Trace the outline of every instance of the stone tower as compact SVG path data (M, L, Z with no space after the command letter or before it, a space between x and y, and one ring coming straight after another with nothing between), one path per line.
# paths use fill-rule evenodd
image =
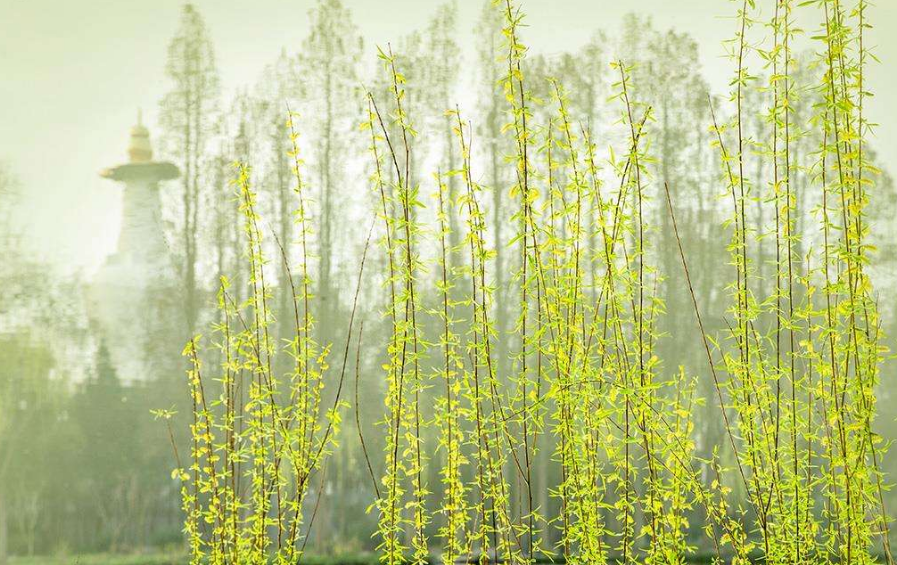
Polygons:
M124 381L140 380L147 375L145 353L148 341L153 339L152 331L159 326L159 303L176 290L173 262L164 236L161 214L160 183L179 177L179 169L173 163L154 161L149 134L138 113L138 122L130 131L127 163L102 170L99 175L123 184L122 222L115 252L107 258L91 285L89 301L93 320L97 323L109 346L110 354L120 376Z
M147 129L138 114L138 123L130 130L130 142L128 148L129 162L101 171L101 176L124 184L123 215L116 253L110 257L110 262L126 262L137 268L149 267L152 263L162 260L168 261L168 254L162 230L161 215L161 202L159 196L159 182L179 177L178 167L168 162L156 162L152 160L153 154Z

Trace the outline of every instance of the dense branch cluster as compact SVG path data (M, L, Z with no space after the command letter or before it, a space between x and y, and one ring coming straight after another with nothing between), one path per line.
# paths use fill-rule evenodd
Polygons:
M388 81L366 95L374 221L381 236L385 335L375 355L385 361L363 378L383 380L385 405L377 430L385 453L382 463L366 447L372 429L355 415L378 522L378 552L383 563L425 563L434 552L447 561L530 563L549 554L577 563L681 563L700 550L735 563L873 563L878 551L890 558L882 469L885 443L874 431L877 383L883 356L881 324L867 269L873 255L865 209L877 172L869 161L863 80L870 55L864 43L866 3L848 9L838 0L818 0L801 5L823 19L813 72L797 71L795 5L791 0L770 0L772 20L760 22L754 1L743 0L730 50L735 73L727 118L720 122L719 100L704 101L707 134L717 152L717 195L728 214L730 282L721 301L702 293L683 234L674 173L683 163L662 161L677 152L655 150L658 117L669 118L669 101L651 90L643 70L619 60L611 64L611 103L620 116L612 133L597 132L592 117L572 113L569 86L561 78L533 79L520 33L523 15L512 0L500 0L491 8L503 24L497 81L504 96L504 165L504 173L481 173L475 130L458 107L444 109L450 131L432 185L419 181L413 93L392 48L378 52ZM266 269L248 169L243 163L239 176L251 294L243 306L233 303L222 285L222 395L212 407L198 359L190 373L194 399L193 462L185 472L184 502L195 562L263 562L271 552L284 563L298 559L309 534L297 535L305 515L308 529L325 497L303 507L313 476L324 474L340 419L345 368L354 331L354 305L332 404L322 402L328 349L314 342L304 235L299 291L293 295L297 331L286 350L295 368L276 378L272 360L280 351L269 338ZM703 364L677 367L663 357L662 341L690 342ZM486 193L502 190L512 236L505 242L487 212ZM710 447L695 425L697 410L716 410L720 442ZM664 335L667 296L688 313L671 338ZM298 233L307 234L308 208L299 189ZM749 39L752 28L763 24L770 33L762 44ZM667 288L666 277L682 282L683 302ZM480 185L483 178L507 179L506 187ZM762 61L763 76L749 73L750 61ZM707 409L698 390L709 391Z

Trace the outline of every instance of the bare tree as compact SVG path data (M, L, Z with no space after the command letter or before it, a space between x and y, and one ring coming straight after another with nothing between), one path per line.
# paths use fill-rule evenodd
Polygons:
M319 196L318 249L319 256L318 293L323 303L322 328L326 336L328 313L333 311L336 299L333 278L335 246L335 215L346 162L347 140L356 126L355 113L347 110L358 87L358 64L362 48L362 39L351 18L351 13L340 0L320 0L310 14L310 33L303 43L299 59L304 96L310 107L307 113L307 131L316 132L311 141L313 149L312 162Z
M209 141L214 128L218 97L219 81L212 44L202 17L193 5L188 3L184 6L179 30L169 46L166 72L174 87L162 100L162 125L165 130L166 151L181 169L181 193L179 226L179 269L184 288L186 329L190 335L195 329L199 312L199 286L197 270L200 258L200 224L202 220L202 202L207 180L205 173Z

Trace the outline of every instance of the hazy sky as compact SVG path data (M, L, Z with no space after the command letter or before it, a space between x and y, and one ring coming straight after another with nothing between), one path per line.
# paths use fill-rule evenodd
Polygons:
M97 176L99 169L124 161L128 130L140 106L155 136L159 100L168 88L164 74L167 43L176 31L182 0L0 0L0 160L8 162L21 181L28 224L33 226L39 251L70 266L96 267L113 248L119 225L121 189L112 182ZM735 6L729 0L525 0L522 4L528 16L522 39L536 51L550 53L576 48L600 27L613 33L624 14L631 11L652 15L656 27L690 32L700 43L705 74L716 91L723 92L731 75L730 63L723 59L722 41L733 35ZM293 52L306 34L308 13L315 0L194 0L207 21L215 46L226 99L237 87L254 84L261 69L275 59L283 46ZM870 71L869 88L879 95L868 103L870 119L881 124L874 144L893 171L897 149L897 0L880 0L868 13L878 27L871 32L869 42L883 62ZM346 0L369 47L397 40L409 30L425 26L438 0ZM474 41L471 31L482 7L482 0L458 0L461 16L459 31L462 43Z

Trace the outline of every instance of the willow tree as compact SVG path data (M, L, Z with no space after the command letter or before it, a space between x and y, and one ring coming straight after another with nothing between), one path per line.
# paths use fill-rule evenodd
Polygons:
M425 33L421 30L411 30L392 44L380 48L381 53L379 57L387 56L395 61L397 68L401 69L400 76L401 85L404 90L402 103L408 113L417 116L426 116L440 96L434 93L433 84L429 80L433 73L429 67L432 63ZM429 177L429 170L425 167L427 152L434 140L434 135L430 128L417 126L408 133L414 138L416 151L406 154L402 151L397 151L396 157L400 169L408 172L407 182L411 185L419 185L422 179ZM383 73L381 67L382 59L378 59L371 90L375 98L389 100L395 96L394 86L388 73ZM402 134L402 128L394 121L388 120L384 125L391 138L398 139ZM393 183L398 182L398 173L393 166L384 171L385 176ZM409 211L415 219L419 211L416 206ZM400 214L398 205L393 211ZM440 135L436 132L435 139L439 139Z
M445 170L456 170L458 166L458 158L455 146L453 117L450 112L457 100L457 87L461 57L460 49L456 40L458 8L457 1L453 0L438 6L428 25L424 40L424 60L426 64L423 69L426 90L423 95L428 116L435 123L433 129L441 133L442 140L434 140L439 149L438 158L439 167ZM454 206L449 206L446 210L449 231L448 244L451 250L455 250L459 244L460 225ZM458 194L458 181L456 175L450 175L446 178L447 196L448 202L455 202ZM456 252L450 252L450 268L456 267L459 260Z
M327 334L328 315L334 312L336 297L334 285L334 257L336 253L337 213L341 199L340 189L344 186L346 157L350 150L349 140L357 125L353 102L359 84L358 67L363 41L351 17L351 13L340 0L320 0L310 14L310 31L303 43L299 58L299 69L306 107L303 127L314 134L308 138L311 148L309 162L314 174L312 181L316 186L320 212L316 225L319 260L318 295L322 301L322 331Z
M505 157L511 154L513 150L502 130L505 123L506 100L501 81L506 77L507 61L500 54L504 45L503 27L504 23L501 13L493 7L493 0L484 0L480 17L474 29L474 35L479 38L477 42L477 65L479 86L477 104L480 114L477 123L477 144L485 159L486 184L491 192L491 200L488 204L490 217L489 223L494 254L494 290L493 299L496 327L499 338L496 343L496 357L499 363L499 373L506 373L509 336L509 281L506 273L514 271L506 248L511 235L504 230L508 222L509 209L505 202L505 190L509 189L511 182L505 166Z
M689 242L702 242L688 250L691 257L700 261L724 250L707 243L711 235L708 230L717 218L713 200L701 195L716 179L718 167L709 148L711 139L707 131L709 87L702 77L697 44L690 35L655 28L650 18L630 14L624 20L617 48L617 56L633 66L632 83L653 110L654 123L650 126L657 136L652 151L652 174L659 186L669 186L673 200L678 203ZM668 335L659 345L671 370L682 363L692 361L691 365L701 362L698 349L683 338L682 333L673 331L679 325L688 322L689 303L677 268L675 242L669 238L660 238L656 250L656 257L665 279L661 289L667 313L659 328ZM658 200L650 204L659 233L668 234L673 228L663 200ZM703 274L719 274L717 269L700 270L700 283L722 284L722 278L708 279ZM709 218L710 222L698 222L698 218Z
M171 90L164 97L161 106L161 123L164 129L166 154L181 168L181 187L177 226L177 237L179 270L184 290L184 314L188 335L195 331L201 303L200 296L199 265L201 258L200 239L204 200L210 180L207 175L210 142L215 128L219 89L219 81L212 42L202 16L192 4L188 3L183 8L179 29L169 45L166 73L171 83Z
M293 178L294 159L290 157L291 147L291 133L286 119L297 106L297 96L300 90L299 71L296 58L282 50L277 60L265 68L261 82L258 86L260 134L259 142L263 147L263 155L258 159L265 165L262 173L264 180L263 185L270 194L271 217L275 222L277 237L286 250L295 239L294 214L298 207ZM280 334L284 339L296 331L290 322L292 309L292 291L288 279L288 261L281 261L277 294L277 316Z
M241 222L240 202L234 186L235 176L233 168L233 162L249 163L258 161L262 152L260 138L264 135L261 121L263 114L261 101L246 89L241 89L233 99L226 122L222 123L215 160L215 179L211 215L213 229L212 240L216 262L216 285L226 275L233 273L230 278L233 285L232 298L239 302L246 297L245 279L239 268L245 245L245 234Z
M309 252L318 256L315 271L316 320L315 331L321 344L336 343L342 338L336 336L343 314L338 277L340 249L348 235L345 228L345 205L362 193L353 193L350 185L352 144L358 124L359 87L360 81L358 69L363 43L350 11L341 0L318 0L309 14L309 33L303 41L296 60L298 82L296 95L301 99L297 115L291 116L291 122L305 141L301 154L288 157L292 168L297 160L307 162L309 175L302 180L309 190L307 198L314 203L314 216L309 216L309 233L296 233L300 237L308 237ZM315 535L318 540L347 537L350 510L344 504L332 503L320 508ZM341 492L350 492L355 486L352 482L356 470L351 462L349 449L340 449L328 473L328 483ZM294 198L293 209L298 209L299 203ZM296 182L291 180L291 187L296 189ZM349 502L351 496L340 499Z

